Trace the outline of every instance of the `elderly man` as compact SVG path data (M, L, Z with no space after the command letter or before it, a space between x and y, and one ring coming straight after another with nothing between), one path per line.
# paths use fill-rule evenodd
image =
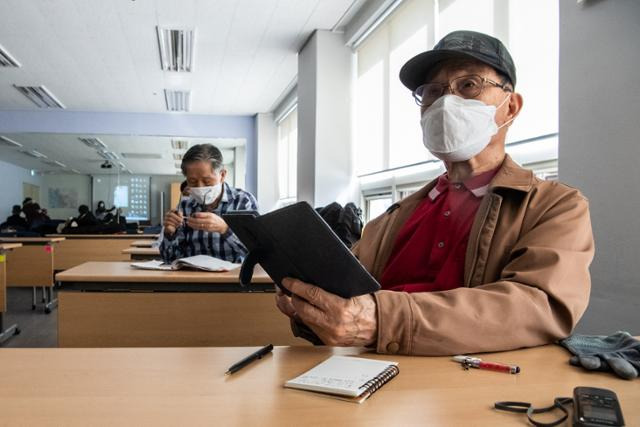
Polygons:
M589 265L593 257L594 247L587 199L577 190L557 182L538 180L531 171L519 167L505 152L506 133L523 106L522 96L514 91L517 76L511 56L500 41L485 34L461 30L445 36L431 51L424 52L409 60L400 71L400 81L411 90L420 108L425 148L445 163L447 172L412 195L391 206L385 213L368 224L353 251L382 286L382 291L346 300L293 278L282 282L294 295L290 298L280 292L276 298L279 309L293 319L294 332L308 328L327 345L370 345L381 353L435 355L506 350L545 344L569 335L588 305L590 286Z
M182 172L186 179L181 188L183 195L188 187L188 196L181 199L178 207L167 212L164 219L160 252L164 261L169 263L179 258L197 255L207 255L237 263L242 262L247 253L246 249L221 216L229 211L258 210L256 198L247 191L232 187L227 182L222 153L218 148L210 144L199 144L191 147L184 155L181 164Z

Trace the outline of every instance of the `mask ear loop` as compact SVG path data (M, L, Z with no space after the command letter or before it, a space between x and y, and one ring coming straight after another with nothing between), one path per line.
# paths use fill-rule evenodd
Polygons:
M511 97L512 93L509 93L501 103L496 109L496 111L502 107L505 103ZM498 130L505 126L511 122L516 118L514 117L497 127Z

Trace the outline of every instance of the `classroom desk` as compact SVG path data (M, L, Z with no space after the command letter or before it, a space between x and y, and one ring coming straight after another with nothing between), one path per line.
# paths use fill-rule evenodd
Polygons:
M130 248L123 249L122 253L130 256L130 260L140 261L157 260L161 260L159 248L145 247L128 247Z
M57 272L68 269L89 261L125 261L129 260L129 256L122 253L122 250L130 247L133 242L141 240L149 240L153 242L157 239L157 235L147 234L118 234L96 235L82 235L66 234L62 235L47 235L63 237L67 239L58 246L54 268Z
M256 270L250 287L240 287L237 270L221 273L213 273L189 270L171 271L155 271L135 269L126 262L89 262L57 274L59 304L58 317L58 343L60 347L139 347L150 346L161 347L184 346L233 346L256 345L268 341L276 345L306 344L304 340L293 337L288 319L276 308L273 282L262 269Z
M4 343L14 335L20 334L20 330L17 324L14 324L7 327L4 326L4 320L3 316L6 311L6 260L6 254L12 250L21 247L22 243L2 243L0 246L0 344Z
M527 426L526 415L500 412L493 409L494 401L515 400L531 402L537 407L550 405L556 396L571 396L574 387L584 385L612 389L618 395L627 426L640 426L640 388L637 381L625 381L603 372L586 372L568 364L569 352L555 345L536 348L482 356L488 360L517 363L523 370L518 376L481 370L466 371L447 357L417 357L365 354L360 356L399 362L400 374L362 404L341 401L309 392L283 388L284 382L300 374L333 354L359 355L363 350L356 348L335 349L328 347L276 347L272 354L231 376L223 375L229 366L254 350L249 348L7 349L0 351L0 401L2 405L2 421L9 425L154 425L292 426L297 425L337 426Z
M134 247L152 247L156 240L146 239L144 240L136 240L132 242L131 241L131 246Z
M55 258L59 245L65 241L65 237L16 237L12 238L0 238L0 243L22 243L22 247L13 251L7 255L7 287L31 287L33 290L32 309L36 309L36 287L42 287L43 291L42 301L45 313L49 314L57 304L53 291L54 281L54 268Z

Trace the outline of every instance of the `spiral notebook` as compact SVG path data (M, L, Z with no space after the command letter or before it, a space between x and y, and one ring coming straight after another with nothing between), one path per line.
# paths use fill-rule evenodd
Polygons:
M286 382L285 387L323 393L338 399L361 403L368 398L381 387L400 373L397 362L342 356L332 356L303 374Z

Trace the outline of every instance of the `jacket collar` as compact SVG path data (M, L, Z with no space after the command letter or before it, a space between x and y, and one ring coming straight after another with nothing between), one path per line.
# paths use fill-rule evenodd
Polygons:
M528 192L532 189L534 181L534 176L533 171L520 167L507 153L500 168L489 185L489 192L493 192L494 189L501 188L511 189L524 192ZM439 179L437 178L428 183L418 191L404 199L393 204L386 212L390 212L400 207L405 207L408 205L415 205L421 200L428 196L429 192L435 188Z

